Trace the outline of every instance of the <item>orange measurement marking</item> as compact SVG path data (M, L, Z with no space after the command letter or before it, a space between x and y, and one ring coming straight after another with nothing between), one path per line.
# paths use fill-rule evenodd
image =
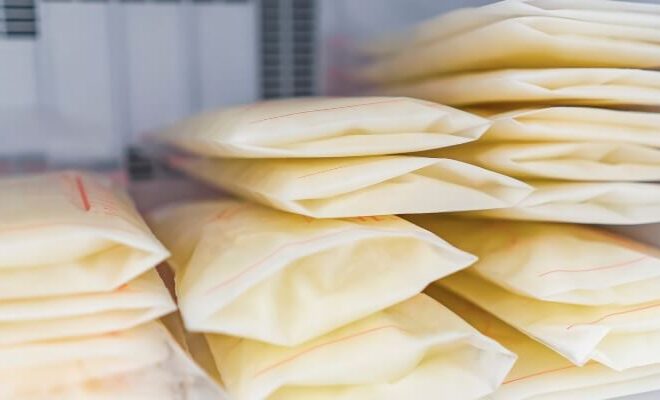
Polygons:
M578 323L572 324L566 327L566 330L569 330L576 326L581 325L585 325L594 324L602 321L606 319L614 316L626 314L634 312L641 311L658 307L660 307L660 303L653 304L644 306L631 309L607 314L592 321L584 323Z
M354 228L350 228L344 230L333 232L318 236L297 241L282 244L266 255L254 263L249 265L245 268L226 280L212 287L206 291L207 295L235 281L252 270L262 265L269 260L276 256L283 251L288 248L306 244L336 236L341 236L347 233L359 231L372 232L377 232L393 234L406 234L410 233L405 231L366 229Z
M634 259L623 262L596 267L581 269L569 270L571 269L557 269L544 272L538 275L540 277L555 273L564 272L568 273L575 272L587 272L603 270L611 269L621 267L628 266L639 262L644 260L650 257L642 256Z
M292 116L310 113L321 112L342 109L359 107L364 106L374 105L387 103L401 101L401 99L389 99L375 102L356 104L319 109L304 111L280 115L266 118L258 120L251 121L250 124L255 123Z
M324 170L314 172L303 175L297 177L297 179L300 179L329 172L336 170L353 166L354 165L344 165L340 166Z
M375 332L388 329L396 329L397 325L387 325L373 328L340 338L316 345L301 351L289 357L264 368L256 372L253 376L253 379L267 372L290 362L301 357L302 356L311 352L331 345Z
M546 374L578 367L574 365L568 365L570 366L566 366L548 370L542 371L535 373L516 378L509 380L503 382L503 384L509 384L518 381Z
M85 211L90 211L91 209L91 205L84 185L81 176L76 176L75 179L76 186L81 199L82 204Z

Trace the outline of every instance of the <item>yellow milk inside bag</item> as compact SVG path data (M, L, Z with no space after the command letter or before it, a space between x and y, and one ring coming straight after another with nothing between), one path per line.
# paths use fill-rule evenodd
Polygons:
M601 142L628 143L656 147L660 147L660 113L616 110L587 107L565 107L557 106L551 107L524 109L500 113L487 112L485 115L491 119L493 124L479 141L485 142L498 141L520 142L533 141L554 141Z
M431 282L474 263L474 257L451 246L431 233L395 216L333 220L318 220L274 210L244 202L226 200L189 203L167 207L154 213L150 220L155 231L173 253L170 263L174 268L178 301L187 328L194 331L222 333L282 345L295 345L414 296Z
M252 200L282 210L318 218L333 218L413 213L424 213L489 209L506 207L516 204L532 190L528 186L512 178L474 166L454 160L407 156L376 156L368 157L292 160L188 159L182 158L176 159L175 166L194 177Z
M168 256L167 250L157 241L143 221L126 194L101 176L82 172L69 171L0 179L0 299L4 300L20 298L113 290L156 265Z
M602 224L643 224L660 222L660 185L649 183L611 182L572 182L550 181L527 181L535 189L530 195L511 208L464 213L464 215L503 219L568 222L573 223Z
M540 343L526 336L488 313L437 285L432 285L425 292L446 306L485 335L497 341L510 350L518 355L518 359L501 386L493 393L483 399L496 400L531 400L552 399L591 400L610 399L614 396L622 396L660 389L660 363L621 371L616 371L596 362L590 362L580 368Z
M520 108L517 103L534 103L572 105L625 105L660 106L660 71L634 69L596 68L552 68L548 69L511 69L482 72L466 73L431 79L410 84L394 85L380 89L384 93L421 98L455 106L504 104L508 103Z
M629 305L660 300L660 294L657 289L660 284L660 250L607 231L579 225L567 224L457 218L438 216L409 216L410 221L440 236L459 248L476 255L480 259L465 272L475 274L514 293L547 301L588 305Z
M176 306L162 281L154 269L112 291L9 300L0 302L0 345L57 338L73 337L122 330L158 318L175 310Z
M455 159L514 177L523 178L599 181L660 181L660 149L652 147L624 143L582 142L568 142L482 143L478 142L450 148L432 151L424 154L428 156Z
M224 382L231 397L236 400L273 399L413 399L437 395L458 400L477 399L494 391L505 377L515 360L515 356L494 341L482 335L443 306L425 295L418 295L413 298L296 347L281 347L249 340L217 335L208 335L209 343Z
M660 300L634 305L614 305L592 306L556 303L515 294L471 273L458 273L441 280L437 283L502 320L552 349L579 366L592 359L617 371L660 363L660 349L647 344L660 340Z
M152 321L130 329L98 335L53 340L10 346L3 346L0 350L3 361L0 365L0 398L14 400L60 399L64 400L81 399L170 399L174 400L183 398L195 400L212 399L224 399L222 390L199 369L160 322Z
M626 26L613 23L589 22L571 19L540 16L526 16L509 18L447 37L435 39L422 45L405 47L394 53L378 59L358 70L359 76L366 80L378 82L392 82L418 79L450 73L508 68L569 67L622 67L653 68L660 64L660 17L655 27Z
M394 97L313 97L281 100L271 100L202 114L180 122L164 130L159 138L186 150L202 155L228 157L251 158L333 157L375 155L411 152L454 145L478 139L488 126L487 120L453 108L417 99Z
M409 47L427 45L436 41L450 38L462 33L469 32L490 24L512 18L529 16L563 18L570 20L601 23L625 26L657 28L660 17L660 9L657 5L632 2L601 0L582 0L578 2L570 0L505 0L480 7L470 8L462 8L445 13L416 25L406 31L387 34L365 44L362 49L366 54L381 56L393 53Z

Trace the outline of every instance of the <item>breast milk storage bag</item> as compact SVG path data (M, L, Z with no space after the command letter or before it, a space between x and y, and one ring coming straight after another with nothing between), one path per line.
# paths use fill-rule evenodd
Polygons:
M172 311L174 305L165 287L153 268L169 254L151 233L125 194L102 177L80 172L57 172L48 174L11 178L0 180L0 309L0 343L12 344L24 341L92 334L127 328L159 317Z
M167 207L156 212L150 218L154 230L173 253L170 263L175 269L176 289L180 307L187 328L194 331L221 333L281 345L296 345L409 298L418 293L431 282L474 263L474 257L451 246L436 236L400 218L393 216L319 220L282 212L245 202L221 200L187 203Z
M625 143L641 145L658 148L660 144L660 113L588 107L556 107L536 107L507 111L480 109L479 113L491 119L493 123L481 139L484 142L526 142L530 141L541 142L556 142L554 141Z
M628 143L566 142L557 141L550 143L546 142L496 143L474 143L446 149L432 151L429 155L459 160L486 168L490 170L520 178L598 181L651 181L660 180L660 149Z
M154 320L174 310L175 305L154 267L169 254L150 232L125 194L103 176L73 171L0 179L0 316L0 398L21 400L30 399L173 399L218 389L193 366L160 323Z
M526 182L534 188L530 194L517 204L509 208L470 212L466 214L490 218L541 221L554 221L574 223L599 224L619 224L623 225L655 223L660 222L660 185L653 183L623 182L581 182L534 180L529 180Z
M439 284L550 347L579 366L592 359L613 369L620 370L660 363L660 354L646 344L657 341L660 334L660 297L657 290L659 254L656 249L592 228L571 225L469 220L454 220L428 219L424 221L413 219L434 232L446 235L449 241L479 256L480 260L469 270L441 280Z
M187 355L160 321L152 321L132 328L103 334L28 343L10 347L3 346L0 350L4 362L0 367L0 398L22 400L107 400L111 399L144 400L175 400L183 398L194 400L228 399L218 384L214 382Z
M585 105L612 106L635 105L654 107L660 106L660 72L651 70L600 68L542 68L538 69L509 69L480 72L469 72L434 78L424 81L390 86L382 89L383 93L391 93L425 99L455 106L492 106L530 104Z
M513 178L456 160L402 155L365 157L289 160L263 159L258 160L236 159L205 159L179 158L176 162L176 167L210 184L274 208L317 218L334 218L413 213L423 213L495 209L514 206L533 190L527 185Z
M364 51L374 57L374 62L359 72L361 76L371 81L384 82L407 80L418 80L427 76L475 70L486 70L515 67L567 67L576 66L653 68L660 64L660 34L658 30L660 15L652 5L606 1L588 1L575 4L565 1L512 1L500 2L477 8L466 8L447 13L422 23L403 33L386 36L364 46Z
M475 400L494 391L509 371L515 359L514 355L489 338L485 337L450 311L426 295L420 294L403 302L342 327L315 339L293 347L277 346L261 342L218 335L209 335L209 343L226 387L233 399L242 400L267 398L272 400L297 399L371 399L389 400L443 397L459 400Z
M548 400L552 399L585 400L600 400L660 389L660 364L656 364L628 369L624 371L616 371L596 362L590 362L580 368L541 343L534 340L485 311L437 285L432 285L426 291L428 295L439 301L484 334L496 340L508 349L517 354L518 359L498 390L483 399L498 400Z
M205 113L183 121L164 130L159 137L169 143L194 153L207 156L247 158L336 157L378 155L413 152L465 143L479 138L489 124L487 120L463 111L421 100L399 97L315 97L294 99L272 100Z

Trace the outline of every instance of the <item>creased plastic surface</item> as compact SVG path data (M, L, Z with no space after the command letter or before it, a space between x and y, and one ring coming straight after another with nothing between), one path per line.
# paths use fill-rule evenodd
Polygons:
M333 218L413 213L425 213L502 208L516 204L530 192L531 188L515 179L455 160L407 156L376 156L368 157L292 160L178 159L175 166L189 174L206 182L257 202L282 210L318 218Z
M158 138L199 155L246 158L331 157L377 155L412 152L454 145L471 141L480 137L489 124L487 120L457 109L417 99L394 97L349 97L343 98L316 97L299 99L271 100L223 110L209 112L187 119L164 130Z
M419 295L413 298L296 347L280 347L249 340L216 335L209 335L209 343L229 392L235 400L262 399L357 399L363 400L420 398L433 393L441 393L449 398L459 400L477 399L495 390L511 368L515 356L495 342L479 333L443 306L425 295Z
M126 194L103 177L89 173L69 171L0 179L0 298L4 301L22 298L85 293L114 290L153 267L168 256L167 250L155 239Z
M658 300L660 296L657 289L660 284L660 250L605 230L582 225L464 218L452 218L441 216L408 216L410 221L441 236L457 247L476 255L480 259L466 270L517 294L547 301L587 305L629 305Z
M534 188L533 192L514 207L498 210L488 210L464 214L492 218L598 224L620 224L624 225L653 223L660 222L660 185L651 183L613 182L572 182L550 181L528 181Z
M188 203L165 208L154 213L150 220L155 231L174 254L169 263L174 266L178 300L187 328L194 331L223 333L283 345L295 345L414 296L431 282L465 267L475 261L474 257L451 246L436 236L398 217L393 216L319 220L274 210L246 202L227 200Z
M589 22L572 19L538 16L525 16L505 19L450 36L436 39L423 45L405 47L390 55L377 59L359 71L361 77L370 81L391 82L418 79L450 73L511 68L591 67L653 68L660 65L660 31L654 27L644 27L611 23ZM660 16L656 22L660 24Z
M588 107L567 107L557 106L553 107L523 109L506 112L490 111L482 115L487 116L493 121L492 125L480 140L485 142L500 141L520 142L531 141L549 142L554 141L601 142L628 143L656 147L660 147L660 114L651 112L643 112L616 110Z
M507 175L519 178L552 179L582 181L660 181L660 149L646 146L625 143L581 142L556 142L492 143L473 143L446 149L436 150L425 154L429 156L455 159Z
M596 362L590 362L581 367L574 365L542 344L535 341L488 313L438 286L434 285L427 289L427 294L438 300L485 335L489 336L519 356L517 362L500 387L492 394L483 398L485 400L543 400L560 399L581 400L588 399L593 400L610 399L614 396L622 396L660 389L660 363L621 371L616 371Z
M642 106L660 107L660 71L619 68L540 68L538 69L508 69L482 72L466 73L431 79L410 84L394 85L382 88L383 93L410 96L456 106L508 104L518 109L523 104L599 105Z

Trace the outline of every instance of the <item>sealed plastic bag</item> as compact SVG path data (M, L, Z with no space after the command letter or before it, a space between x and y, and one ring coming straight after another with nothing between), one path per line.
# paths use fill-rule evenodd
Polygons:
M292 399L334 400L341 399L381 400L426 398L439 396L457 400L477 399L492 392L497 388L512 366L515 356L494 341L484 336L440 304L423 294L296 347L280 347L254 341L209 334L209 343L224 382L230 395L237 400L267 399L271 400Z
M441 74L479 70L489 70L507 68L570 67L626 67L651 68L660 66L660 17L655 27L626 26L613 23L589 22L565 18L527 16L509 18L442 38L437 38L422 45L405 47L396 52L375 61L359 70L359 75L364 79L377 82L390 82L417 79Z
M392 86L381 89L384 93L415 97L460 106L481 104L504 103L535 103L573 105L627 105L660 106L660 71L653 71L634 69L592 68L558 68L556 69L514 69L458 74L405 85Z
M541 342L577 365L582 365L591 359L616 370L622 370L660 363L660 348L648 344L660 341L660 300L634 305L621 305L592 306L567 304L545 301L515 294L472 273L466 272L459 272L437 282L465 299L494 315L520 331Z
M162 133L161 138L179 147L202 155L247 158L328 157L376 155L411 152L449 146L474 140L481 136L489 124L487 120L459 110L422 100L397 97L375 97L339 98L318 97L267 101L199 115L183 121L167 129Z
M628 305L660 300L660 250L607 231L579 225L550 223L484 220L441 216L409 216L412 222L439 235L457 247L476 255L480 259L466 271L518 294L547 301L588 305Z
M0 345L47 339L81 336L125 329L158 318L175 310L176 306L162 281L154 269L146 273L113 291L9 300L0 302Z
M529 181L535 190L527 197L511 208L473 212L464 214L486 217L510 219L599 224L640 224L660 222L660 185L649 183L604 182L568 182L546 181Z
M516 363L500 387L492 394L484 398L491 400L544 400L556 399L581 400L600 400L660 389L660 364L656 364L619 371L613 370L596 362L590 362L579 368L545 346L530 338L486 312L436 285L432 285L425 292L442 303L485 335L489 336L519 356Z
M331 159L281 160L197 159L177 159L175 166L211 184L277 209L319 218L333 218L411 213L426 213L500 208L514 205L532 190L526 185L512 178L454 160L406 156L378 156Z
M525 143L473 143L452 148L432 151L424 154L429 156L455 159L514 177L523 178L598 181L660 181L660 149L644 146L623 143L571 142L527 142Z
M113 290L156 265L168 256L167 250L156 240L135 209L128 196L101 176L79 172L60 172L45 174L0 179L0 298L3 302L11 299Z
M40 399L59 400L131 399L140 400L177 400L183 398L194 400L221 400L225 398L219 386L213 383L205 373L198 368L172 337L160 322L154 321L133 328L100 335L44 341L0 348L0 398L10 400L36 400Z
M296 345L416 295L431 282L474 263L474 257L451 246L434 235L400 218L394 216L333 220L316 220L247 203L228 200L189 203L165 208L156 212L151 219L155 232L174 253L170 263L174 266L178 301L187 328L194 331L222 333L283 345Z
M613 142L634 144L660 147L660 113L627 111L585 107L558 107L526 109L487 115L494 122L487 132L479 141L513 141L517 142L534 141L560 141Z
M414 46L421 46L452 37L496 22L518 17L545 17L562 18L574 21L584 21L624 26L657 28L660 20L660 7L656 5L632 2L601 0L582 0L577 2L570 0L505 0L480 7L459 9L445 13L415 26L406 32L389 34L368 43L362 48L365 53L375 55L387 55Z

